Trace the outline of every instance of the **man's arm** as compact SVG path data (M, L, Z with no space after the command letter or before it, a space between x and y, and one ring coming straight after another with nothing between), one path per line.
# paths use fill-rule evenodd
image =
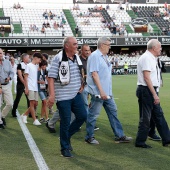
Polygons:
M21 82L25 85L24 78L23 78L21 70L17 70L17 73L19 78Z
M24 74L24 78L25 86L25 93L27 96L29 92L28 87L28 74Z
M98 89L99 89L100 95L103 100L107 100L107 96L103 90L100 82L99 77L97 72L92 72L92 76L95 83Z
M152 94L154 99L154 103L157 104L161 103L160 102L159 98L154 88L150 78L150 71L143 71L144 79L148 87Z
M49 93L48 106L50 109L53 105L55 100L55 96L54 85L54 78L48 77L48 83Z

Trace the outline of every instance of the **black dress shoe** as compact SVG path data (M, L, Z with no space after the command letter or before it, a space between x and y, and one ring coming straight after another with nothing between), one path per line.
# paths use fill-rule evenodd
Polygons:
M3 125L6 126L6 123L5 118L2 118Z
M162 144L164 145L162 146L167 147L170 143L170 141L168 141Z
M62 156L66 158L72 158L73 156L70 152L70 150L66 149L61 151L61 156Z
M17 116L18 115L13 115L12 113L12 115L15 119Z
M0 124L0 129L5 129L4 125L2 124Z
M73 151L73 149L70 143L68 150L69 148L69 151Z
M147 137L151 140L156 141L161 141L161 139L158 135L154 134L155 135L150 135Z
M140 145L136 144L135 147L146 148L148 149L153 147L151 147L151 146L146 144Z
M49 130L50 133L56 133L56 130L54 128L50 128L48 125L48 121L46 124L46 126Z

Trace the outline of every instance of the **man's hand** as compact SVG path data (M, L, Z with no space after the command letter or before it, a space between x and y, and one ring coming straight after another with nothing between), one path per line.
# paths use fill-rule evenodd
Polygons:
M160 100L158 96L156 95L152 97L154 97L154 104L156 105L160 103Z
M107 95L103 92L101 92L100 95L102 100L107 100Z
M10 77L9 77L5 79L5 82L9 82L10 81Z
M0 94L2 94L2 89L0 87Z
M84 89L84 86L81 86L79 90L79 94L80 92L81 94Z
M25 94L28 95L29 94L29 90L27 89L25 89Z
M48 101L47 99L47 104L48 108L50 108L54 105L55 97L53 96L49 96Z

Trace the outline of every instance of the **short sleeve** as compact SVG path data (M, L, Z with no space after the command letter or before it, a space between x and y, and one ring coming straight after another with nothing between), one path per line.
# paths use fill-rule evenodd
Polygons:
M29 65L26 65L25 72L25 74L29 74Z
M50 68L48 71L48 77L51 78L57 79L58 77L59 63L59 59L57 55L53 60Z
M89 68L88 68L91 74L93 72L98 72L99 70L99 66L100 62L99 64L99 58L100 56L95 55L91 55L90 57L90 61L88 58L89 65Z
M151 65L152 66L151 60L149 58L145 59L147 58L143 58L141 65L142 67L142 71L151 71L152 69Z
M17 69L18 70L23 70L21 68L21 64L18 64Z

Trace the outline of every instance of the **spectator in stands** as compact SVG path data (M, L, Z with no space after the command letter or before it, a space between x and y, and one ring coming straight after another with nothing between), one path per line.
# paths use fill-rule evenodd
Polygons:
M44 16L47 21L48 19L48 13L45 13Z
M65 30L63 26L62 31L62 37L65 37Z
M17 9L17 6L14 2L13 8L16 9Z
M5 28L2 24L0 28L0 33L2 36L3 38L5 35Z
M47 8L45 12L44 10L43 17L45 17L46 12L47 14Z
M51 21L53 19L54 15L51 11L50 9L49 16Z
M109 10L110 8L109 4L106 5L106 10Z
M45 28L47 28L47 25L44 20L44 23L41 25Z
M73 9L74 10L76 10L76 6L74 2Z
M98 10L98 8L97 4L96 4L93 9L96 10Z
M102 23L106 23L105 19L102 17L101 16L101 21Z
M46 27L42 26L41 33L45 33L45 28Z
M117 56L114 58L115 66L117 69L119 65L119 60Z
M75 28L76 37L78 37L78 35L79 29L78 24Z
M32 23L29 28L30 31L33 31L33 28Z
M103 10L103 6L101 5L99 8L99 10Z
M120 2L118 6L118 10L124 10L124 8L122 6L122 2Z
M125 4L126 6L126 11L129 10L129 4L128 0L126 0Z
M39 29L38 28L35 24L32 26L32 30L35 31L37 31L37 33Z
M21 6L18 1L17 8L18 9L23 9L23 7L21 7Z
M77 2L76 10L80 10L79 4Z
M58 30L58 26L60 26L55 22L57 21L54 21L53 26L54 29L57 30Z
M46 26L47 24L47 28L51 28L50 24L47 20Z
M124 67L124 74L128 74L128 64L129 63L125 62Z
M125 26L122 24L120 27L119 32L120 37L121 36L125 34Z
M168 31L168 36L170 36L170 27Z
M164 4L164 8L167 12L168 10L168 5L166 1Z
M59 27L61 28L65 27L63 25L63 22L61 20Z

